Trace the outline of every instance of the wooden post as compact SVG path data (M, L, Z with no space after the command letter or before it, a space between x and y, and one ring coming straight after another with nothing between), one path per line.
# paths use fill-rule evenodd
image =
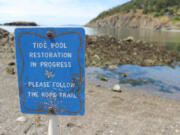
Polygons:
M56 116L49 116L49 124L48 131L48 135L59 135L59 130L58 117Z

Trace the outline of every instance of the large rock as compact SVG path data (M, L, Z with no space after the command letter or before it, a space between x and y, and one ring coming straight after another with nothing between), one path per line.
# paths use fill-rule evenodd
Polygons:
M145 59L144 61L144 65L149 65L149 66L154 64L154 60L150 59Z
M7 38L9 36L9 32L1 28L0 29L0 39L5 38Z
M124 41L133 42L134 41L134 37L128 36L130 37L125 38Z
M27 118L23 116L19 117L15 120L18 122L26 122L27 120Z

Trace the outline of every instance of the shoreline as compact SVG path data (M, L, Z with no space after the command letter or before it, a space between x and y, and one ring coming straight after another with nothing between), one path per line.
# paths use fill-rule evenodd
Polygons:
M179 52L165 48L164 46L159 46L152 43L144 43L143 41L137 40L136 40L132 37L128 37L124 39L120 40L115 39L114 37L110 37L105 35L100 35L98 36L86 36L86 65L89 66L95 66L104 67L114 65L114 66L121 65L131 64L131 65L152 66L164 66L162 65L172 66L173 63L180 61L180 56Z
M87 135L98 134L111 134L109 133L117 134L121 133L122 135L131 134L139 135L140 134L148 134L146 135L159 134L167 135L171 134L175 135L179 135L180 131L180 121L179 117L180 111L180 102L178 101L164 99L157 97L151 96L142 92L129 92L124 90L120 93L115 92L107 89L101 86L96 86L90 83L86 83L86 109L85 116L81 117L82 116L67 117L57 116L60 118L61 132L62 134L71 135L79 134L80 135L84 135L85 131ZM37 118L37 115L22 114L20 111L19 102L19 97L17 83L17 79L16 75L11 75L6 72L6 67L11 60L5 60L0 59L0 71L2 71L2 75L0 77L1 84L0 87L0 105L1 103L0 120L4 122L0 125L0 134L8 135L21 134L47 134L48 120L46 116L42 115ZM19 121L17 120L22 117L26 120L24 121Z
M177 52L172 51L160 46L157 46L153 44L135 40L133 37L128 37L122 40L117 40L113 37L105 36L106 35L96 36L87 36L86 34L86 55L85 53L86 61L86 67L96 66L102 68L107 67L111 70L112 70L116 69L118 65L130 65L151 66L168 66L173 67L172 63L180 61L180 54ZM14 36L6 31L2 31L0 41L2 47L0 50L0 59L6 58L15 59L14 37ZM14 73L14 69L11 69L11 66L9 66L8 69L10 73ZM134 80L127 80L131 82ZM127 76L124 72L123 75ZM106 78L103 79L107 80Z
M0 28L4 29L13 34L14 33L14 29L17 27L31 27L33 28L40 27L44 28L42 27L69 27L65 25L53 26L54 25L50 26L43 25L33 26L14 26L0 25ZM151 30L163 32L167 32L180 33L180 29L172 28L171 29L163 28L159 30L153 29L149 27L137 28L133 28L129 27L129 29L127 26L128 29L137 30L139 29L144 30L142 29L147 30ZM103 27L97 27L85 25L81 26L82 25L78 25L78 27L88 28L92 29L96 28L94 29L101 28L105 28ZM111 28L115 28L113 29L118 28L122 28L120 27L108 26ZM85 34L89 36L93 35L92 34L88 33L90 34ZM69 26L72 27L76 27L74 26ZM11 28L12 30L9 29Z
M150 30L164 32L162 31L171 32L178 32L176 33L180 32L180 27L179 29L174 27L170 27L170 28L163 27L160 29L156 29L149 27L140 27L136 28L125 26L125 28L138 30L139 29L143 29L141 30L145 29ZM109 25L105 26L107 25L103 26L98 26L94 25L96 26L92 25L84 25L85 27L90 28L102 28L106 27L104 28L108 27L116 29L117 28L117 29L120 28L122 27L117 27L113 26Z
M172 66L173 63L176 62L180 61L180 56L179 52L165 48L164 46L159 46L153 43L147 42L147 43L140 40L136 40L132 37L128 37L124 39L120 40L115 39L114 37L110 37L105 35L98 35L90 36L86 35L86 55L85 53L86 61L86 66L95 66L104 67L114 65L114 66L121 65L132 64L130 65L152 66L161 66L163 65ZM1 29L0 30L0 46L2 46L0 49L0 58L15 58L14 36L14 35L5 30Z
M179 33L180 31L180 29L173 28L173 27L169 29L165 28L163 28L159 29L161 30L153 29L150 27L136 28L126 27L124 28L135 30L148 30L152 31L150 30L154 31L167 32L175 32ZM92 28L93 30L93 28L97 29L100 28L104 28L109 27L114 29L118 28L116 29L123 28L121 27L107 26L98 26L100 27L93 26L89 25L91 26L85 25L84 26L88 28Z

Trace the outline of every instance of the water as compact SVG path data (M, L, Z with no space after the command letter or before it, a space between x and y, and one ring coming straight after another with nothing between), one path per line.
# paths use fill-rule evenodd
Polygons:
M180 65L176 64L175 68L165 66L143 67L135 65L127 65L119 66L116 70L112 71L111 72L108 68L104 69L99 68L95 67L91 68L90 67L86 69L87 79L87 81L91 82L98 85L102 85L106 87L111 88L116 84L121 84L121 85L125 90L136 91L141 91L146 92L152 95L158 96L170 99L180 100ZM168 31L161 31L146 29L139 29L121 28L117 28L106 27L102 28L94 28L94 33L97 34L103 34L110 35L120 40L130 36L134 37L137 40L143 40L141 41L156 43L154 44L164 46L170 49L174 49L172 50L180 51L180 31L174 31L176 30ZM100 81L100 76L103 76L102 75L108 78L109 78L108 82L104 82ZM129 75L125 78L121 77L121 73L126 73Z
M84 27L87 35L94 35L101 34L105 34L113 36L118 39L123 39L129 36L131 36L135 38L137 40L141 40L147 42L152 42L158 45L166 46L167 48L172 49L179 51L180 51L180 31L161 31L146 29L139 29L121 28L112 28L108 27L100 28L92 28ZM13 33L16 26L0 26L2 28L7 30L12 33ZM69 27L67 26L60 26L63 27ZM46 26L42 26L40 27L44 27ZM76 26L72 26L70 27L74 27Z
M117 70L111 71L107 68L89 67L86 68L86 81L89 82L93 83L97 85L102 85L106 87L111 89L115 84L120 84L122 88L122 89L132 91L141 91L146 92L152 95L160 96L161 97L170 99L179 100L180 102L180 68L179 64L176 64L174 68L165 66L143 67L136 65L128 65L118 66ZM107 34L116 37L117 39L121 39L125 38L129 36L133 36L135 39L140 40L151 42L155 42L159 45L163 45L172 49L179 50L180 50L180 32L170 31L156 31L145 29L137 30L139 29L129 29L125 28L121 29L107 28L98 28L91 29L93 28L85 28L86 34L90 35L103 34ZM0 26L0 27L5 29L13 33L16 27L12 26ZM108 81L106 82L101 81L99 77L104 76L108 78ZM125 79L123 76L122 78L121 73L127 73L128 75Z
M98 33L95 29L86 27L84 27L86 34L90 35L94 35ZM0 26L0 28L2 28L12 33L14 33L15 28L19 28L16 26ZM83 27L81 26L69 26L72 27ZM46 26L49 27L58 27L56 26ZM68 26L59 26L62 27L70 27ZM45 26L38 26L41 27L47 27ZM26 27L26 26L25 25L25 27Z
M136 65L124 65L122 66L118 66L117 69L112 71L107 68L101 69L103 68L93 67L87 67L86 70L86 79L87 81L97 85L101 85L106 87L110 89L116 84L120 84L123 90L134 91L141 91L146 92L152 95L160 96L161 97L170 99L179 100L180 102L180 67L176 65L174 68L173 68L166 66L143 67ZM100 80L101 75L102 76L107 77L109 81L105 82ZM128 77L122 77L122 73L126 73Z
M169 31L161 31L146 29L141 29L123 28L116 28L106 27L102 27L100 28L94 28L94 32L99 34L103 34L106 33L108 35L114 36L115 38L120 39L127 38L125 37L131 36L135 38L137 40L143 40L141 41L156 43L154 44L165 46L170 49L174 49L175 50L180 51L180 31L173 30Z

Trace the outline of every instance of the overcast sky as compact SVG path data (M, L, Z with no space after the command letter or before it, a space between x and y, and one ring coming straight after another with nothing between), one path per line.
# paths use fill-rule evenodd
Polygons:
M109 9L115 6L120 5L130 0L0 0L0 23L15 21L34 21L41 25L66 25L70 24L83 25L95 17L101 12L105 10Z

